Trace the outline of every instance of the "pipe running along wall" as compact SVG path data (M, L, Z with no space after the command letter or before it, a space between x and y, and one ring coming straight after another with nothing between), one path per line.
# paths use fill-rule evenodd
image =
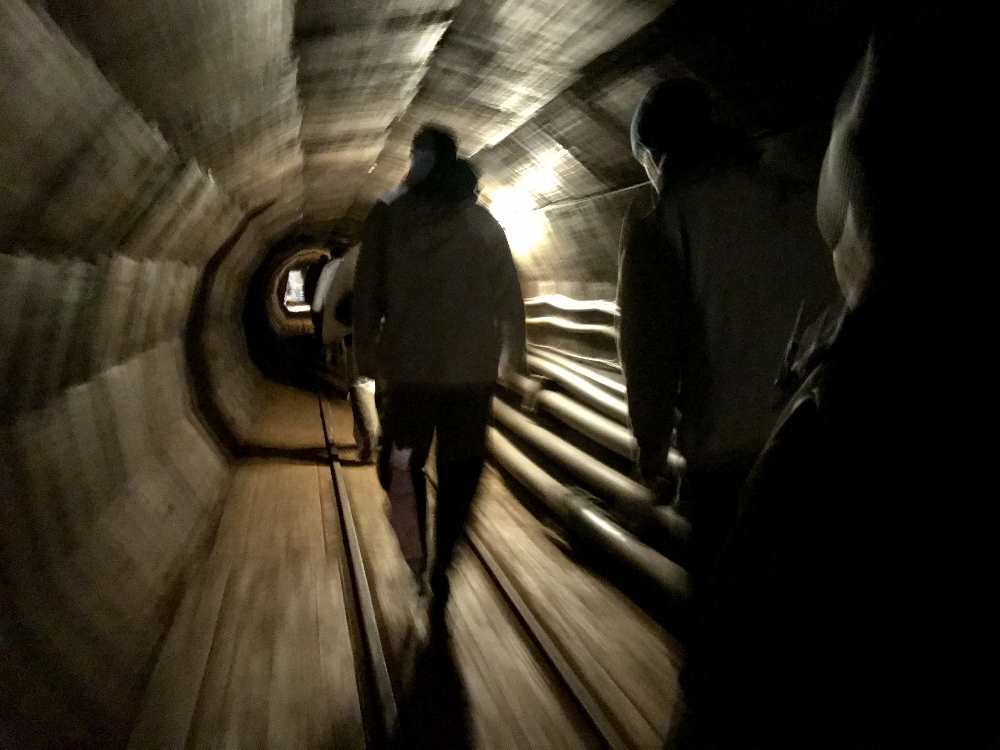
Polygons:
M489 428L488 448L500 465L520 482L530 489L560 520L567 529L588 545L603 552L620 563L675 604L683 604L690 597L690 578L683 568L641 542L606 516L592 500L579 491L567 488L531 461L495 428Z

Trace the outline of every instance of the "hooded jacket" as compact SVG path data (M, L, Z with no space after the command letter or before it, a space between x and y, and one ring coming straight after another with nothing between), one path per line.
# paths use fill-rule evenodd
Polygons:
M762 448L777 415L780 394L774 384L799 307L804 303L806 321L837 295L829 258L814 221L815 183L787 171L768 158L742 154L705 160L679 173L668 175L656 205L646 216L634 206L623 231L618 297L620 309L620 354L627 378L630 418L642 453L666 455L676 407L681 411L680 448L693 467L706 468L736 461L749 464Z
M524 308L517 273L504 232L489 212L477 203L476 176L468 164L460 160L436 171L421 183L376 204L366 221L355 281L355 349L360 373L392 382L449 385L490 384L496 380L503 349L511 362L521 361L524 350Z
M355 244L341 257L331 261L332 273L327 286L322 312L323 316L322 333L324 344L330 346L339 342L351 333L352 319L352 289L356 272L356 267L360 249Z

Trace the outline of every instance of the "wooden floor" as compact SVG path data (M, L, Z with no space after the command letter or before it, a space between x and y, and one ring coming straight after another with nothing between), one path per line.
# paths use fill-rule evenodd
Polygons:
M310 450L323 457L325 444L315 395L276 387L256 429L262 456L242 460L235 469L213 550L191 581L148 688L144 708L130 742L132 748L353 748L365 745L352 646L343 598L343 554L332 502L332 482L327 462L309 462Z
M472 527L486 544L552 638L559 642L581 676L595 688L612 719L636 748L661 748L676 703L678 671L684 655L678 643L616 588L569 557L540 522L516 500L498 473L487 467L474 507ZM579 733L577 710L568 704L535 653L525 646L525 638L472 555L462 550L452 573L453 599L448 614L453 644L443 662L430 665L460 686L443 694L466 711L470 746L486 748L560 748L593 746L594 738ZM383 494L371 466L350 466L351 448L341 451L346 464L344 472L366 552L378 563L372 566L376 602L385 625L388 653L397 674L418 673L408 692L419 695L435 689L419 676L425 664L412 665L410 629L414 584L389 523ZM348 446L352 440L350 411L343 407L327 411L334 442ZM425 718L436 713L424 696L415 707ZM422 737L410 741L412 746L444 747Z
M481 484L470 527L503 569L527 605L572 664L574 669L599 697L611 719L637 748L661 748L677 703L679 670L684 658L680 645L614 586L573 559L534 516L514 496L497 472L488 469Z
M192 578L153 675L130 745L134 748L352 748L365 746L361 704L355 672L359 657L351 637L344 597L347 571L316 396L276 386L253 434L254 450L236 465L214 546ZM447 616L450 638L428 649L413 627L416 588L388 519L385 498L371 466L355 464L350 411L343 402L326 402L325 411L331 439L339 451L373 591L383 641L398 698L401 748L584 748L601 746L477 558L463 546L452 573L453 595ZM538 521L513 498L497 474L486 471L472 524L549 631L570 649L573 663L598 689L615 721L622 723L636 748L659 748L673 707L680 651L674 642L620 593L566 556Z

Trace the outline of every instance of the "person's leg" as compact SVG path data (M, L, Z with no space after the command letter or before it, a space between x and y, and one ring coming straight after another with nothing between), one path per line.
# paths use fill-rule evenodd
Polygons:
M391 482L391 456L393 447L417 449L415 453L423 453L425 462L427 448L421 447L430 445L434 428L434 407L426 388L407 384L383 384L377 397L382 434L381 446L377 462L378 477L383 487L387 492Z
M395 384L384 389L382 400L384 432L377 468L380 482L390 498L390 514L408 563L423 590L427 556L427 496L426 479L423 472L433 437L436 407L435 394L424 387L406 384ZM412 493L405 487L393 488L395 474L395 482L411 481ZM414 541L419 552L414 555ZM401 460L407 460L406 465L399 465Z
M690 507L692 529L690 571L697 579L703 579L712 570L736 516L739 493L753 465L753 458L742 457L708 467L697 467L685 478L683 490Z
M380 427L375 402L375 397L373 385L370 381L359 381L350 384L349 399L354 423L353 431L358 451L358 460L365 463L370 462L378 449Z
M485 457L485 437L492 396L492 386L471 386L458 388L450 388L442 398L438 420L437 471L438 484L435 527L436 533L435 556L430 582L434 598L432 616L441 617L450 592L447 574L453 558L455 548L463 532L483 468Z
M691 515L692 529L690 557L686 564L694 580L694 597L690 606L686 658L679 680L683 700L678 705L677 715L665 743L664 750L684 750L714 745L710 738L724 729L713 717L717 710L719 690L723 686L710 678L719 661L715 642L719 635L713 602L719 587L717 574L721 554L736 518L740 491L752 468L752 460L744 457L708 467L695 467L685 478L681 489L683 500Z
M416 506L416 519L422 557L421 563L417 565L414 571L418 579L421 591L425 590L423 576L426 570L427 555L427 507L428 501L426 476L424 472L433 436L433 424L429 429L421 433L414 441L409 465Z
M438 483L435 530L436 535L435 556L430 583L434 598L435 609L442 613L448 599L450 591L447 573L453 558L455 548L464 530L484 464L484 455L455 461L443 461L439 458L437 463Z

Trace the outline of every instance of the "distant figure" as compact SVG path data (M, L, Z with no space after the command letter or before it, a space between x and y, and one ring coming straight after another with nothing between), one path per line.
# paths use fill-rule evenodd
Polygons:
M926 644L949 640L920 627L937 610L954 619L946 592L959 577L946 570L948 550L924 524L940 522L935 510L945 493L930 485L937 471L923 468L933 452L928 411L913 406L938 386L925 371L939 349L914 316L928 301L910 287L906 269L924 263L920 250L933 224L936 182L924 161L923 146L940 135L926 120L926 83L916 71L926 49L921 45L903 55L898 40L874 38L840 100L820 179L817 212L847 308L818 349L798 369L804 379L782 414L742 493L738 517L701 607L682 680L687 710L668 741L668 748L716 748L968 747L959 737L967 728L963 719L947 720L946 739L933 738L934 716L942 716L950 691L963 683L940 682L923 654Z
M326 283L324 298L322 305L322 328L324 344L330 347L337 346L351 336L353 328L353 310L354 282L358 257L360 252L360 244L355 244L345 250L343 254L331 261L327 268L332 271Z
M328 289L340 260L335 255L331 258L326 258L310 266L305 286L306 290L312 290L310 303L312 320L315 334L322 343L323 339L322 327L323 317L323 309ZM310 283L311 277L315 277L314 282Z
M506 366L524 370L525 343L523 302L516 270L504 232L488 211L477 203L477 177L468 164L458 159L455 138L442 129L425 125L413 139L411 167L403 186L375 205L364 229L355 287L355 342L359 372L386 383L382 414L384 435L379 477L386 483L392 449L411 449L409 465L417 494L420 541L426 545L426 488L422 471L436 433L437 483L436 553L430 576L432 621L441 623L449 592L447 571L474 497L484 462L486 427L502 353Z
M691 517L694 547L693 569L710 561L735 510L737 495L775 420L779 394L774 384L799 307L805 302L811 317L836 293L826 253L814 221L815 183L784 164L775 164L755 152L716 123L711 100L703 85L692 79L666 81L653 87L639 106L631 126L634 156L645 168L657 195L654 206L632 206L623 231L618 294L620 310L620 354L627 382L630 419L639 447L639 466L645 480L653 486L670 482L667 455L679 410L678 443L688 467L680 493L680 510Z
M377 450L380 430L375 403L375 383L369 378L365 378L358 372L353 344L353 304L355 275L360 245L355 243L331 261L324 270L324 274L330 271L328 279L320 279L321 288L325 284L324 297L321 307L321 330L324 349L328 354L328 364L332 364L335 355L347 385L354 422L354 436L358 451L358 460L366 464L372 460Z
M322 341L322 308L328 286L336 267L336 259L325 256L307 267L303 286L305 299L310 302L310 314L316 337Z

